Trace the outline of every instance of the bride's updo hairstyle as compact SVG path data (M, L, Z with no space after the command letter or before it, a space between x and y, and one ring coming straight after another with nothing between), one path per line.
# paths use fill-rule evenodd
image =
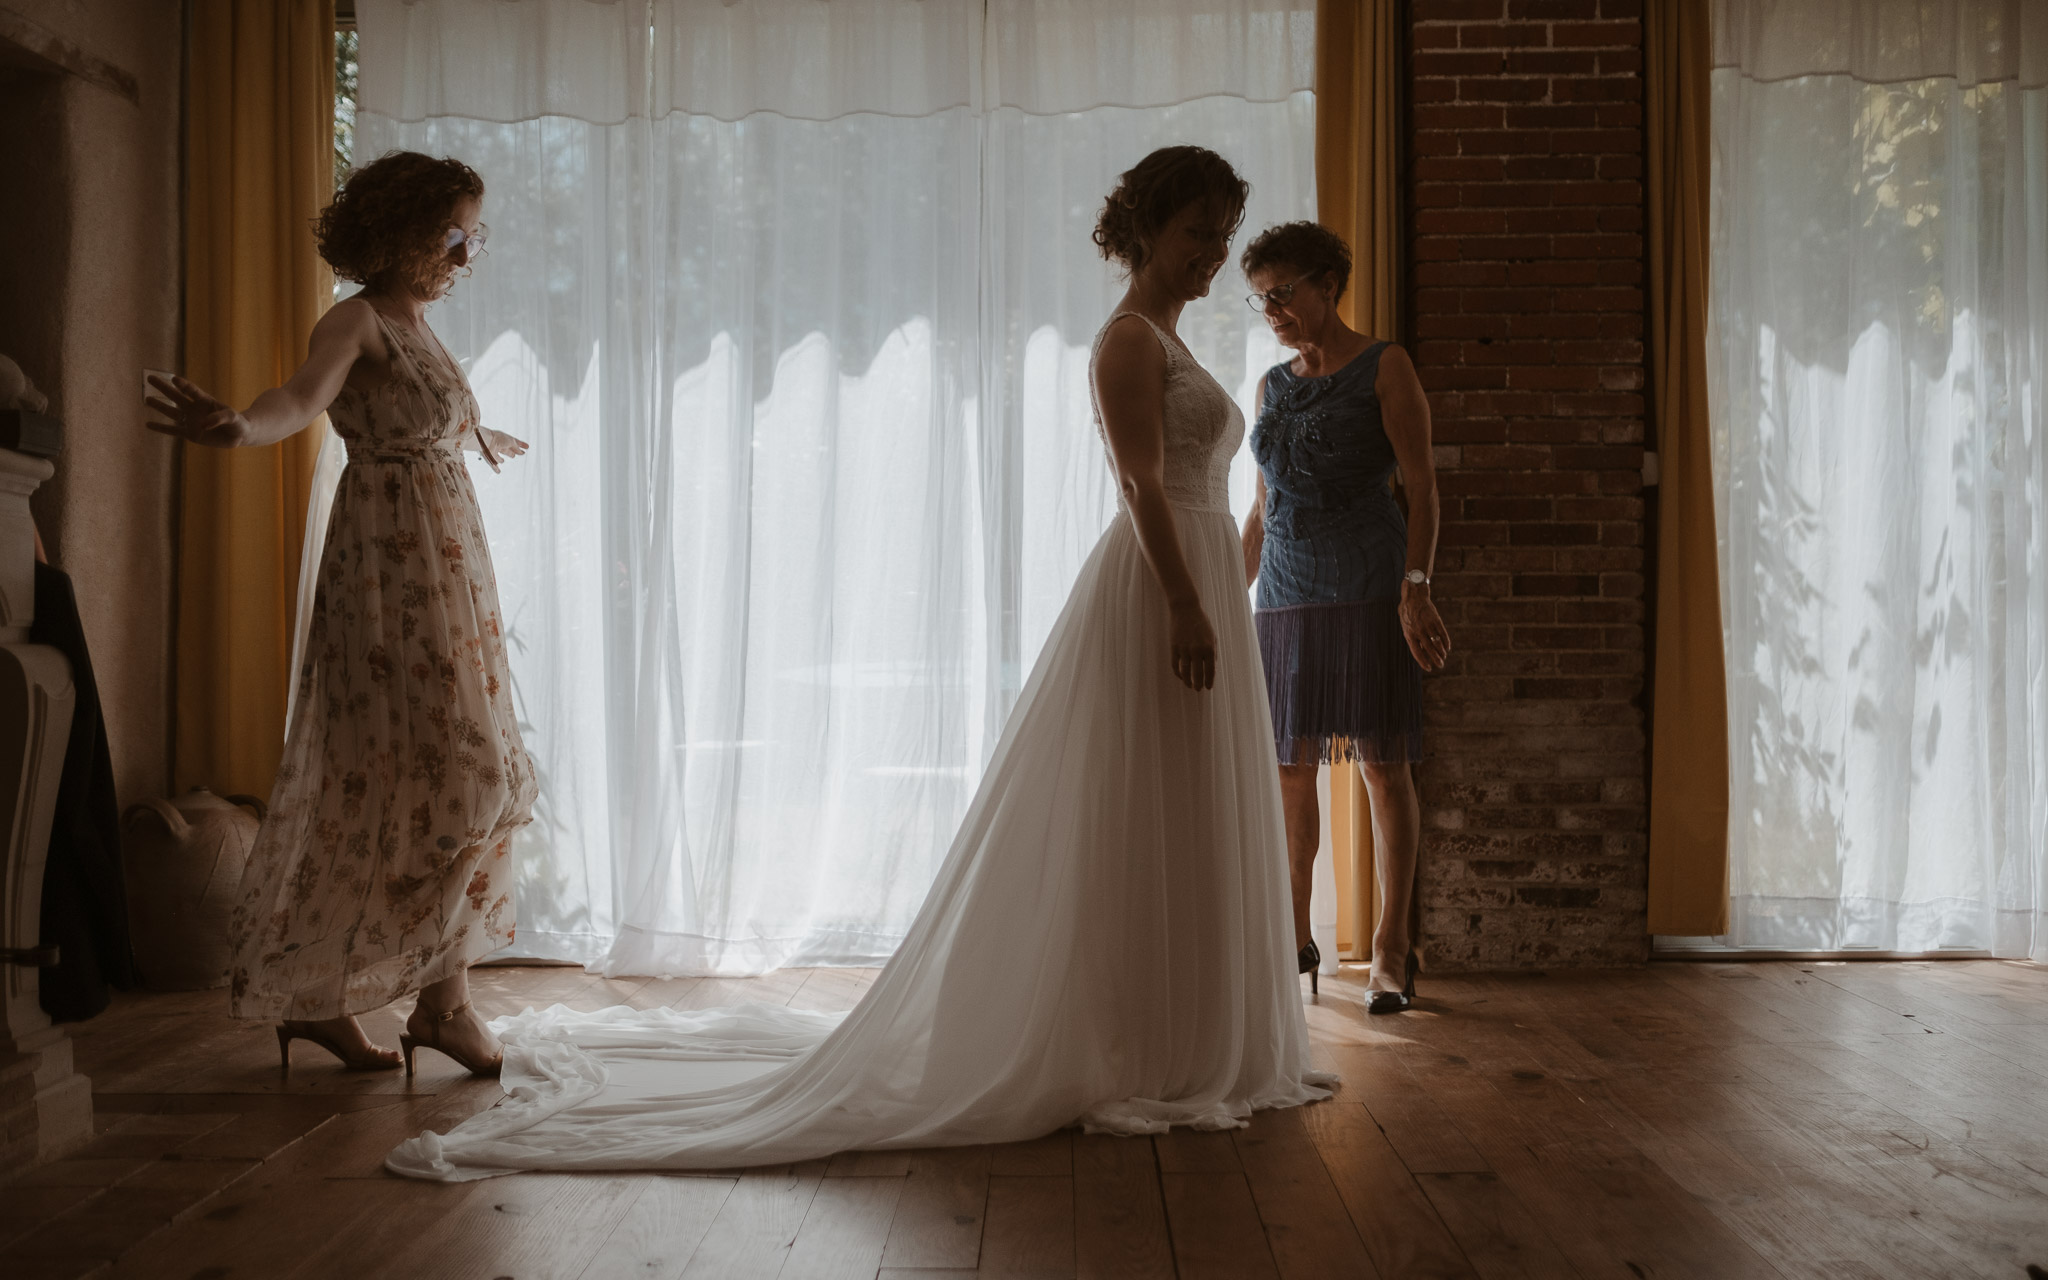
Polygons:
M446 251L445 237L457 204L465 197L482 198L486 189L478 173L454 158L437 158L411 151L392 151L350 174L330 205L315 220L315 234L319 253L340 279L370 285L378 283L401 286L421 296L432 297L438 289Z
M1219 154L1200 146L1182 145L1157 149L1120 177L1101 210L1092 238L1106 259L1120 262L1134 273L1147 261L1152 243L1165 225L1190 204L1205 202L1219 214L1228 234L1233 234L1243 218L1251 188Z

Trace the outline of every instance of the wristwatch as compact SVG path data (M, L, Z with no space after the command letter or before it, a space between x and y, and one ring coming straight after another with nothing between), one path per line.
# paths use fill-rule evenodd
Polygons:
M1410 568L1405 572L1404 577L1407 582L1420 586L1429 585L1430 579L1423 570Z

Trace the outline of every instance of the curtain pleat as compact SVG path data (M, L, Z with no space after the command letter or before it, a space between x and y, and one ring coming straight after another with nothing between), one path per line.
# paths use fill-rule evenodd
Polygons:
M1356 329L1371 336L1397 340L1402 252L1400 233L1401 191L1397 164L1399 120L1399 6L1395 0L1319 0L1316 18L1316 175L1319 221L1344 236L1354 253L1353 276L1339 313Z
M1709 944L1733 948L1991 955L2048 961L2048 529L2042 510L2048 479L2048 140L2048 9L2036 0L1714 0L1708 364L1729 702L1728 928Z
M1648 931L1657 935L1715 935L1726 930L1728 918L1728 712L1707 385L1707 235L1710 194L1711 38L1708 6L1687 0L1651 0L1644 11L1651 361L1657 451L1660 465L1649 833Z
M189 33L186 243L186 376L237 407L288 378L307 353L310 330L332 299L332 275L316 254L309 224L332 196L333 0L191 0ZM180 785L205 784L224 792L269 793L284 736L294 604L313 465L325 432L325 420L275 446L227 451L184 446L180 492L175 772Z
M1359 769L1354 765L1330 766L1330 827L1337 902L1337 953L1340 958L1368 961L1371 955L1371 940L1377 917L1379 899L1374 860L1374 845L1368 795Z
M1316 119L1315 164L1319 222L1344 236L1354 252L1351 284L1338 309L1346 322L1365 334L1398 341L1403 251L1400 220L1401 190L1398 167L1400 14L1397 0L1319 0L1316 16ZM1376 905L1372 833L1365 789L1355 766L1332 769L1330 828L1337 885L1339 955L1368 960Z

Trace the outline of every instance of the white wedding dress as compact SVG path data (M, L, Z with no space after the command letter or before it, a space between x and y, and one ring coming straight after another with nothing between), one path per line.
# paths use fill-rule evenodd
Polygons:
M842 1016L758 1005L708 1011L532 1009L492 1024L504 1042L506 1100L442 1135L425 1133L392 1152L386 1167L416 1177L458 1181L521 1170L703 1169L790 1162L843 1151L1029 1140L1073 1123L1117 1134L1240 1127L1252 1111L1326 1098L1333 1075L1312 1071L1298 979L1272 730L1226 477L1245 425L1232 399L1167 332L1152 326L1166 353L1165 485L1187 561L1219 639L1214 689L1191 692L1171 674L1167 603L1122 508L1085 563L1013 713L956 838L905 941L856 1008Z

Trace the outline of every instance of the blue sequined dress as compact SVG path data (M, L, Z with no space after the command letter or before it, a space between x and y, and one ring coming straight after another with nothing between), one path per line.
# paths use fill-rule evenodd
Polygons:
M1255 615L1279 755L1284 763L1359 759L1374 763L1421 759L1421 672L1403 636L1397 612L1407 550L1407 523L1389 488L1396 461L1374 386L1386 343L1381 341L1327 377L1300 377L1284 361L1267 372L1261 410L1250 440L1267 490Z

